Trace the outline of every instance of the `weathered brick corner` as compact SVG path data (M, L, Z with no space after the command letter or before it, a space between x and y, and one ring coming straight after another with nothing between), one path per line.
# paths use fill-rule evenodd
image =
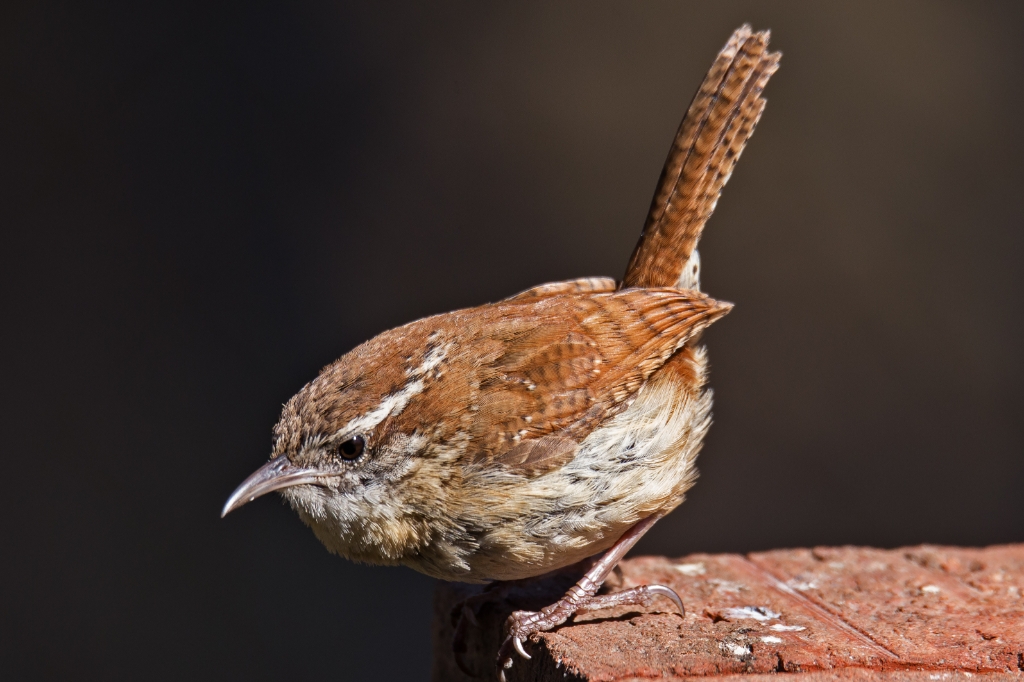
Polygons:
M642 612L630 607L584 614L528 645L533 660L518 659L508 674L509 681L580 680L610 682L706 676L745 682L770 674L796 673L801 682L824 680L964 680L972 678L1024 680L1024 544L977 549L925 546L888 550L853 547L783 550L745 555L694 555L680 559L642 557L626 561L612 590L647 583L668 584L679 593L688 611L682 618L667 599ZM493 681L493 660L505 616L514 608L536 608L550 602L573 581L567 575L512 589L498 601L482 603L475 611L479 625L466 628L464 661L471 670ZM433 682L466 682L475 679L458 670L451 652L452 608L461 600L481 592L477 586L441 585L435 599Z

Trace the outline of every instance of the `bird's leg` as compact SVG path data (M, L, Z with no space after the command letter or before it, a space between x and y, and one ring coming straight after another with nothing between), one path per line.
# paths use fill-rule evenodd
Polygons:
M648 605L654 595L662 595L673 600L681 613L685 613L681 599L671 588L661 585L642 586L610 595L595 596L601 586L624 556L662 515L654 515L638 522L619 539L561 599L537 612L517 611L509 616L505 624L506 637L498 652L498 669L500 682L505 682L505 670L511 667L513 650L525 658L530 658L523 645L527 638L537 633L550 630L560 625L577 612L630 604Z

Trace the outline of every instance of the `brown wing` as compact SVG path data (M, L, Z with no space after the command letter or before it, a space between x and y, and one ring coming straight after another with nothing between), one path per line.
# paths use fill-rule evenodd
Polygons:
M617 287L615 280L607 277L589 277L549 283L538 285L507 298L503 301L519 301L536 299L559 295L579 293L601 293L614 291Z
M487 328L486 338L480 339L480 348L493 348L478 368L479 387L471 429L475 460L492 460L531 474L557 467L573 456L576 445L600 422L624 408L642 385L683 343L730 310L731 306L700 295L668 289L632 289L609 294L550 297L531 304L529 314L522 314L521 304L498 304L494 311L498 319Z
M510 469L531 475L542 473L558 467L572 459L579 444L571 438L555 435L549 435L539 438L527 438L516 445L494 457L493 461L503 464Z
M735 32L716 59L695 96L681 124L662 173L643 231L629 263L622 287L676 286L685 264L689 259L731 173L765 106L761 93L769 78L778 68L781 53L768 53L769 31L752 33L750 26L744 25Z

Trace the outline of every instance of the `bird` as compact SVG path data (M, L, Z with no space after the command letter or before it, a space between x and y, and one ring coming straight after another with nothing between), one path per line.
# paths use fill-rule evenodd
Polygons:
M427 317L379 334L326 367L286 403L274 428L271 458L237 488L224 505L222 516L262 495L277 490L329 551L359 563L406 566L441 580L484 583L532 578L601 555L563 598L538 612L518 611L508 616L496 666L501 681L532 636L560 625L577 612L621 604L650 604L655 595L670 598L683 613L682 600L667 586L649 585L606 595L596 594L617 563L653 524L678 506L697 478L695 462L711 422L712 391L707 387L707 356L701 333L733 308L701 291L698 239L765 107L763 91L782 54L768 51L770 33L743 25L732 34L695 94L674 139L640 236L621 281L602 276L542 284L499 301Z

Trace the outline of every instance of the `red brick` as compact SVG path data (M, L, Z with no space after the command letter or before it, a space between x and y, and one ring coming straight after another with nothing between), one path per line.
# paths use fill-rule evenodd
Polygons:
M585 614L528 645L535 655L532 661L516 660L508 680L573 680L614 681L692 676L757 679L758 673L793 672L816 673L800 679L859 679L863 673L895 680L968 679L959 673L998 673L1004 679L1024 679L1024 545L974 549L923 546L890 551L849 547L784 550L748 555L695 555L676 560L648 556L623 562L621 583L612 589L647 583L665 583L677 590L688 610L682 619L667 600L660 600L642 614L634 606ZM480 612L480 629L470 628L467 656L474 670L490 676L503 618L514 608L539 608L564 589L571 579L563 576L518 587ZM470 680L453 666L450 653L451 628L444 617L459 598L480 588L448 586L438 590L434 680Z
M916 664L964 670L1016 670L1024 638L1024 605L1018 592L989 590L987 595L966 581L972 565L991 582L993 575L1007 576L1006 567L1014 566L1004 547L982 552L922 547L905 550L887 551L862 548L823 548L765 553L750 556L751 561L800 589L799 593L870 637L895 655L899 665ZM1018 546L1015 581L1021 585L1023 551ZM942 563L959 567L959 576L943 569Z

